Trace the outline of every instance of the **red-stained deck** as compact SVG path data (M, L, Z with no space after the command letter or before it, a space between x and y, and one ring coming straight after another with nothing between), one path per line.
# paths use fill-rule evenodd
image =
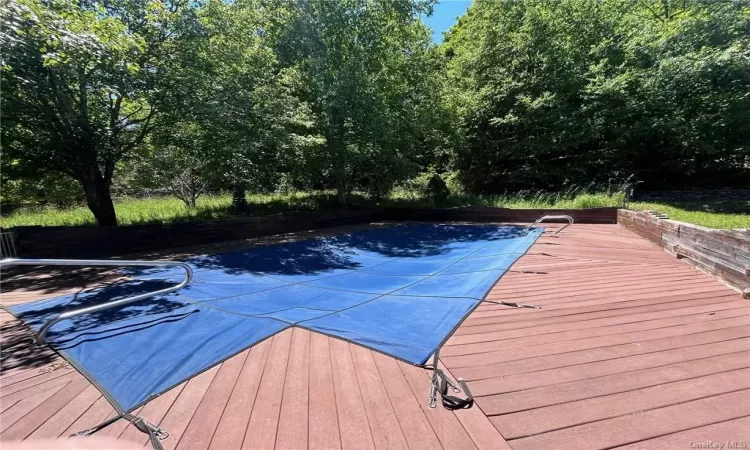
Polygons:
M287 330L199 375L148 403L136 413L171 433L163 443L166 449L345 448L551 449L626 448L692 448L691 443L750 441L750 303L733 291L675 259L652 244L615 225L572 225L556 237L542 237L489 294L487 301L511 301L544 306L542 310L516 309L485 302L464 322L442 351L442 363L454 377L466 378L478 402L473 409L454 412L426 407L430 373L371 350L301 329ZM28 332L6 312L0 313L4 357L0 377L0 439L4 441L65 436L99 423L114 414L112 407L87 380L51 351L35 352L28 347ZM123 420L97 433L147 444L148 437ZM3 304L55 295L49 288L43 292L3 292Z

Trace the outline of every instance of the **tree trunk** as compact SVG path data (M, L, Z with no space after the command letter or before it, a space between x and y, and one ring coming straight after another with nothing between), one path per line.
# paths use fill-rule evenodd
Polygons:
M81 181L85 193L87 204L94 216L99 226L117 226L117 220L116 214L110 193L109 186L105 181L98 169L91 170L91 174Z
M346 206L347 204L347 193L346 189L339 188L338 190L337 188L336 196L337 202L339 206Z

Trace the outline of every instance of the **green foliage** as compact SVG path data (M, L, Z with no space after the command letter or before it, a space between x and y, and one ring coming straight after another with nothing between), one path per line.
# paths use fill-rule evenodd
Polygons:
M750 148L750 19L750 1L708 2L697 0L612 0L512 1L477 0L451 31L443 47L447 62L444 95L460 116L465 142L454 149L453 160L467 186L475 191L522 188L556 189L566 183L603 182L619 173L634 174L650 188L689 185L741 185L750 182L747 166Z
M156 198L124 200L115 204L121 224L169 223L196 220L231 219L231 195L206 195L199 199L195 208L188 208L178 199ZM622 195L592 192L582 189L584 194L569 194L537 192L525 192L495 196L477 196L454 194L446 198L446 205L457 206L479 205L512 208L585 208L618 206L622 204ZM637 210L657 210L667 214L674 219L716 228L750 228L750 202L744 201L725 202L721 208L712 207L705 203L660 203L631 202L631 208ZM285 194L256 194L246 197L250 207L258 214L271 214L286 211L317 210L336 206L334 192L290 192ZM0 219L0 227L37 225L50 226L95 225L95 219L86 207L66 208L56 208L50 206L17 211ZM431 206L433 201L414 191L398 188L384 200L388 206L415 207ZM373 200L362 196L355 196L353 201L362 206L372 205Z
M335 187L342 202L352 190L360 189L379 197L384 196L395 182L404 179L417 168L419 156L429 152L433 131L429 119L435 110L434 84L431 75L438 67L428 31L416 15L429 10L432 2L425 0L385 0L374 2L363 0L299 0L292 3L289 19L279 30L280 37L278 46L280 58L287 65L299 68L306 82L302 96L308 100L317 119L316 126L326 141L311 166L318 179Z
M425 198L435 205L439 205L444 204L452 193L444 179L439 173L432 169L408 180L402 183L398 195L405 198L410 197L417 199ZM453 193L459 193L454 191Z
M264 213L268 203L248 200L247 191L274 196L299 196L298 191L310 192L305 209L336 204L459 205L594 207L621 203L620 185L631 173L646 189L691 186L746 186L750 177L750 0L600 0L476 0L437 47L419 16L430 13L434 0L213 0L162 2L158 0L11 0L0 5L2 60L2 202L73 205L83 198L98 224L127 223ZM120 193L172 193L185 203L163 204L164 216L143 203L145 217L113 204L110 190ZM73 209L67 223L90 223L91 216ZM218 198L235 206L209 207ZM205 195L231 191L232 196Z
M2 205L5 209L9 205L22 205L27 203L48 204L58 207L70 206L83 200L80 186L73 180L59 173L50 172L33 176L29 175L20 178L10 179L4 176L0 180L0 188Z
M213 0L198 12L203 38L184 47L182 64L174 76L177 85L190 86L190 93L182 96L173 106L168 121L173 129L155 136L154 144L158 146L171 145L194 159L204 159L206 176L212 177L214 186L236 190L237 198L242 200L246 189L263 190L274 183L278 172L284 165L304 158L305 153L313 150L322 143L322 138L313 131L314 118L308 105L296 95L302 83L299 71L293 67L282 67L273 48L272 27L275 14L264 9L259 0L244 0L230 3Z
M61 172L78 181L84 190L88 205L101 225L113 225L117 222L109 191L116 163L133 153L153 126L152 119L160 108L161 74L169 68L172 43L180 36L188 34L192 13L185 3L165 3L157 1L115 0L104 3L66 0L47 2L39 0L11 0L0 7L0 18L4 25L0 34L0 44L3 48L2 84L3 116L2 136L4 159L23 161L37 170Z
M435 204L441 204L445 202L450 194L448 187L444 180L437 174L433 174L431 178L429 179L426 190L427 197L431 199Z
M187 207L180 199L159 197L140 199L123 199L115 204L120 223L125 225L181 222L195 220L206 220L225 219L238 217L232 209L232 195L204 195L197 200L195 207ZM250 194L244 198L255 215L266 215L289 211L315 211L339 208L335 191L321 191L291 192L280 194ZM533 195L525 192L500 196L452 195L445 199L444 206L463 206L478 205L513 208L571 208L576 206L576 195L570 196L540 193ZM23 209L0 218L0 227L28 226L32 225L55 226L95 225L95 219L86 207L63 208L40 207ZM415 191L400 187L394 189L386 198L377 199L361 192L352 192L350 200L353 206L435 207L433 199ZM590 192L585 195L589 198L585 201L590 207L617 206L622 203L622 195Z

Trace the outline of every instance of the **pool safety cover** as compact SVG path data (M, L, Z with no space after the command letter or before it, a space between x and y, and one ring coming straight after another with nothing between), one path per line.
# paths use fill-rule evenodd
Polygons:
M542 232L540 227L523 234L520 227L412 224L367 230L349 234L194 257L186 261L195 269L194 282L179 292L59 322L48 331L48 342L103 390L113 404L123 411L131 410L176 385L293 325L353 342L414 364L423 364L473 310L497 280L524 254ZM100 288L7 308L35 331L60 312L164 288L182 280L183 269L128 269L131 280Z

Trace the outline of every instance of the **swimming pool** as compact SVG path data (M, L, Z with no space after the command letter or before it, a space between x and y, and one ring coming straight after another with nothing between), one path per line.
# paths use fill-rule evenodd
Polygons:
M316 239L193 257L186 260L195 271L194 282L179 292L61 322L52 327L48 335L50 344L100 388L120 411L130 411L180 383L283 330L295 326L352 342L414 364L423 365L481 301L489 289L535 241L543 229L535 228L526 233L521 228L486 225L454 225L408 224ZM10 311L36 331L48 319L67 309L87 306L169 286L183 275L178 270L151 269L127 271L132 280L103 288L10 307Z

